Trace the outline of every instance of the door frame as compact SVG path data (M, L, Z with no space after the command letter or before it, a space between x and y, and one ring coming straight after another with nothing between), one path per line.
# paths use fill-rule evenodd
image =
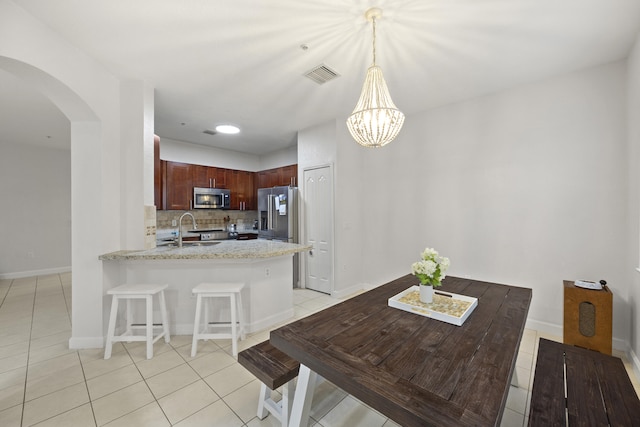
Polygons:
M307 206L305 196L305 173L308 171L325 168L329 168L329 174L332 180L330 201L331 205L330 214L331 244L331 249L332 253L330 259L330 276L331 284L330 295L334 296L335 288L335 197L335 176L333 163L325 163L316 165L304 167L301 172L301 178L297 181L303 186L299 187L299 201L303 201L299 205L299 219L301 235L300 243L306 244L307 232L306 212ZM306 271L307 260L309 255L308 251L301 253L305 255L300 257L300 288L306 289L307 280Z

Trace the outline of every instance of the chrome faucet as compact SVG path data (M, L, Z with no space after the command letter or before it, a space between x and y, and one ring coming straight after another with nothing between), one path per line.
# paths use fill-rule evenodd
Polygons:
M193 215L189 212L185 212L180 216L178 226L179 227L178 234L178 247L182 247L183 246L182 235L182 219L187 215L191 216L193 224L193 230L197 229L197 226L196 221Z

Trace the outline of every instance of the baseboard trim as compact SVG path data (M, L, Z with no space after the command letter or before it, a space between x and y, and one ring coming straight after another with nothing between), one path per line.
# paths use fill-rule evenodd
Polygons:
M69 348L78 350L81 349L89 349L104 348L105 338L103 337L71 337L69 341Z
M535 320L530 318L528 318L525 325L525 329L532 329L541 332L559 337L563 337L563 326L547 322Z
M338 290L334 290L331 295L333 298L337 298L340 299L348 297L354 294L355 293L362 291L364 288L364 284L358 284L347 288Z
M631 363L632 363L634 373L637 381L640 381L640 360L633 350L629 350L629 352L627 353Z
M66 267L60 267L45 269L28 271L20 272L8 273L4 273L0 274L0 279L16 279L28 277L41 276L53 274L57 274L71 272L71 265Z

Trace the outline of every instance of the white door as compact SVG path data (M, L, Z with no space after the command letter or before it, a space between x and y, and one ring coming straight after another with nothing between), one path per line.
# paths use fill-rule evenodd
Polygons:
M318 291L331 294L333 287L333 241L332 237L333 221L333 195L332 170L330 166L320 168L304 170L304 194L305 202L304 206L305 234L306 243L313 246L312 250L306 254L306 287Z

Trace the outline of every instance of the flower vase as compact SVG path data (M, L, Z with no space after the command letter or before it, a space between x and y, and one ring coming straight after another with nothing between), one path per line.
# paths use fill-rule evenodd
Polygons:
M424 303L432 303L433 297L433 287L430 285L421 285L423 284L419 285L420 291L420 301Z

